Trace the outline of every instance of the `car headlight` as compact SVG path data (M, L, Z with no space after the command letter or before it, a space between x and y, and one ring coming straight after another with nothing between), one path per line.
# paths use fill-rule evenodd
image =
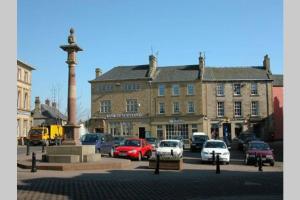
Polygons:
M134 150L127 151L129 152L127 153L136 153L138 151L134 149Z
M221 155L229 155L229 152L225 152Z
M271 155L266 155L266 158L273 159L273 156Z
M204 151L203 153L202 151L203 154L208 155L209 153Z

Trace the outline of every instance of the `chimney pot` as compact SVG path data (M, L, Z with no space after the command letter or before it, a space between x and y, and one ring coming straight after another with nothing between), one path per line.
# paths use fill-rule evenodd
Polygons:
M102 75L102 72L100 68L96 68L95 73L96 71L96 78Z

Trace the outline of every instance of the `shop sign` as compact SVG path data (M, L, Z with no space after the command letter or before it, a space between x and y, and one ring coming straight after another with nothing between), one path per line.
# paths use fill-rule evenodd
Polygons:
M143 113L119 113L115 114L108 114L107 113L106 118L136 118L144 116L141 114Z
M180 124L185 123L185 121L181 119L171 119L170 118L169 123L174 124Z

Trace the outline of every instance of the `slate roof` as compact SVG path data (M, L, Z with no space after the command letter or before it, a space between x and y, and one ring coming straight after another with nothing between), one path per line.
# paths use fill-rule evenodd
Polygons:
M273 80L273 86L282 87L283 87L284 82L283 81L283 75L281 74L274 74L273 76L272 74L270 78Z
M184 81L191 81L199 79L199 66L197 65L184 65L182 66L175 66L159 67L157 68L157 72L154 78L153 82L165 82Z
M203 81L216 81L249 80L269 80L269 76L262 66L226 67L207 67L207 65L204 69ZM153 82L162 82L191 81L196 80L200 78L199 65L182 65L180 66L173 66L157 67L156 73L153 77ZM147 80L151 78L148 77L149 65L138 65L136 66L122 66L116 67L107 72L100 76L89 82L100 81L126 80L143 79Z
M32 111L33 115L33 118L46 119L46 118L51 119L55 119L57 118L67 121L67 116L63 115L58 109L51 106L49 106L45 104L41 104L41 113L34 112L35 110Z
M149 67L149 65L138 65L136 66L121 66L115 67L109 71L100 76L93 80L91 81L101 81L118 80L122 80L141 79L148 79L147 74Z
M267 72L261 67L257 66L252 66L254 67L205 67L204 72L203 80L206 81L229 80L265 80L269 79Z

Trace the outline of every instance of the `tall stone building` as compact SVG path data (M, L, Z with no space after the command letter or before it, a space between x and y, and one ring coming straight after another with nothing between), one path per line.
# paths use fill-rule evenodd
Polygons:
M25 137L27 137L28 132L31 127L32 123L31 112L30 114L31 101L31 97L32 75L32 70L36 70L33 67L19 60L17 60L17 140L21 143L23 143Z
M89 81L91 85L91 118L88 131L105 132L115 135L132 135L142 137L172 138L176 136L181 136L186 139L190 138L193 132L202 131L211 135L212 130L218 132L219 137L223 137L223 133L227 133L229 140L243 131L257 131L259 135L264 136L269 131L271 120L267 117L273 113L272 100L271 80L269 76L270 72L269 57L265 57L264 66L250 67L205 67L205 57L200 55L198 64L192 65L158 67L156 56L149 55L149 64L133 66L122 66L116 67L102 75L100 68L96 70L96 79Z
M96 68L96 79L90 81L92 94L91 103L91 110L90 131L108 132L114 135L132 135L141 137L152 136L163 138L170 138L176 135L180 135L187 139L193 132L198 131L202 129L201 100L201 91L200 72L199 65L158 67L156 57L152 55L149 58L149 64L145 65L131 66L122 66L116 67L102 75L100 70Z
M269 57L265 55L262 66L223 67L204 67L203 79L202 80L203 102L204 126L204 131L210 134L214 133L220 138L226 137L230 140L241 133L246 131L255 133L259 137L263 139L269 139L272 129L272 116L273 112L272 89L272 85Z

